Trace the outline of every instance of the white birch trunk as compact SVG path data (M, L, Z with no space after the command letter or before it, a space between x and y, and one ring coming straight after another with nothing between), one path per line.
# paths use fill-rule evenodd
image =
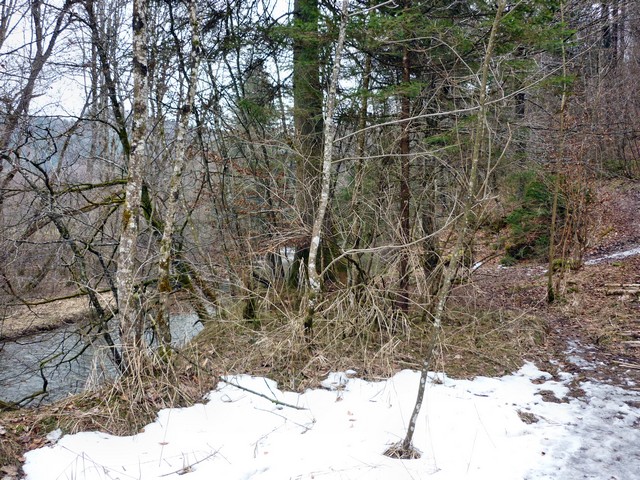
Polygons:
M170 184L167 208L163 234L160 245L160 257L158 269L159 277L158 283L159 303L156 321L156 328L158 332L161 352L166 353L170 347L171 339L169 320L169 296L171 291L170 270L172 255L173 236L175 231L177 213L179 204L181 180L185 165L185 154L186 144L185 139L197 89L197 76L200 58L200 43L196 1L191 0L189 4L190 9L191 41L191 49L189 61L190 72L187 81L187 92L185 101L178 113L179 117L174 148L174 161Z
M119 326L122 352L122 372L132 374L136 359L142 351L143 347L142 339L143 327L140 312L140 300L135 290L136 276L138 266L136 260L142 185L146 161L146 144L148 111L147 106L148 89L147 42L147 26L148 0L133 0L133 74L134 78L133 95L133 121L131 151L128 161L128 179L125 189L125 201L123 207L122 228L118 252L118 267L116 277L118 300Z
M309 304L310 312L313 312L317 298L321 290L321 275L317 268L316 262L323 233L322 228L329 202L332 168L333 144L336 129L334 120L337 86L339 78L341 58L345 40L348 17L347 13L348 5L348 0L343 0L342 7L342 19L340 27L338 40L334 57L334 62L327 100L324 127L324 142L322 176L321 192L319 206L314 221L308 259L308 278L310 293Z

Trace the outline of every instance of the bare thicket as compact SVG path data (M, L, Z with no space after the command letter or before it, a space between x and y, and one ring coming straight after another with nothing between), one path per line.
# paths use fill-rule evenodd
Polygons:
M105 346L121 372L172 364L172 325L178 313L188 313L211 332L234 336L234 331L277 332L274 350L293 362L312 362L317 352L340 341L383 352L396 339L418 331L429 340L417 363L428 369L440 327L446 322L459 287L467 284L477 261L476 233L500 217L493 206L506 204L510 179L526 170L542 180L552 222L541 256L549 262L549 300L562 293L563 270L580 264L589 241L589 188L598 174L638 176L640 157L637 129L639 6L622 0L561 2L561 9L549 4L470 2L354 2L331 5L312 0L295 0L293 11L281 13L270 1L216 2L135 0L132 16L125 0L44 3L7 0L0 9L0 62L4 70L0 88L0 294L7 325L18 306L34 307L62 298L82 298L90 312L84 326L90 341ZM80 84L76 106L47 106L44 93L61 78ZM504 247L518 253L538 248L526 238ZM412 438L409 434L400 452L408 455Z

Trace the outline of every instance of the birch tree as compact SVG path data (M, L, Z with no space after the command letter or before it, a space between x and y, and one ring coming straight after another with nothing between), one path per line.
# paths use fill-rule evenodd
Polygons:
M172 255L173 238L175 231L180 195L182 175L185 167L186 135L197 89L197 78L200 59L200 42L197 6L195 0L189 0L189 10L191 34L191 48L188 65L182 65L181 72L185 76L189 67L188 78L183 78L187 91L183 103L178 112L178 123L174 148L175 154L172 174L170 180L168 202L163 234L160 245L160 256L158 268L158 281L159 303L156 319L156 328L159 334L160 346L162 352L166 353L171 343L171 337L168 308L169 304L169 295L172 289L170 270Z
M143 350L143 318L141 317L139 292L136 291L136 277L138 266L136 257L141 205L142 185L146 162L146 144L148 108L147 103L148 91L147 76L148 70L146 53L148 40L147 24L148 0L134 0L132 21L133 41L133 113L133 123L131 137L131 150L128 160L128 176L125 191L125 200L122 213L122 229L118 251L118 269L116 277L118 298L119 328L122 352L123 372L131 374L136 366L136 360Z
M295 145L298 152L296 160L296 174L297 186L295 199L299 217L304 231L314 220L315 202L320 190L319 179L322 169L321 165L323 124L323 87L320 81L320 52L319 23L320 13L318 0L295 0L293 15L294 19L292 32L293 46L293 71L292 80L294 108L293 112L296 138ZM297 287L300 274L300 268L305 266L302 260L308 248L307 239L297 247L296 258L290 273L290 284Z
M312 330L314 313L321 290L322 277L317 267L317 257L323 233L323 226L329 202L332 170L333 147L336 129L334 115L342 54L344 46L348 19L348 0L343 0L341 13L342 17L340 26L339 35L334 56L334 63L330 82L324 121L324 142L321 191L320 198L313 225L307 266L309 287L309 299L308 312L304 327L307 333Z

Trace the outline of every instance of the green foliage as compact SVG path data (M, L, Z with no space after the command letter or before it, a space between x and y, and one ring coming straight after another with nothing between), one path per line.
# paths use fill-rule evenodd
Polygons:
M578 260L570 258L562 259L564 258L555 258L552 263L552 268L554 272L566 270L577 270L582 266L582 262Z
M505 249L508 256L516 260L531 258L544 258L547 252L549 244L549 229L553 197L553 192L551 188L552 178L546 177L536 171L528 170L512 174L507 180L512 208L505 220L510 230L510 236L506 241ZM558 211L560 220L564 210L560 198Z
M517 260L513 257L509 255L504 256L500 261L500 265L507 267L513 266L517 264Z
M568 29L567 25L559 21L560 2L555 0L533 0L529 2L523 2L509 12L502 21L500 32L500 41L496 50L500 53L508 52L518 47L525 50L534 51L543 51L553 54L558 54L562 48L562 44L567 42L574 32Z
M265 124L273 117L274 113L270 105L264 105L251 98L246 97L238 100L238 107L248 118L261 125Z
M445 147L455 144L454 131L446 132L428 136L425 138L423 140L426 145L432 147Z
M569 75L565 76L559 75L554 75L556 76L551 76L539 84L542 86L549 89L556 94L560 95L564 90L569 94L571 94L573 90L573 86L577 79L577 75Z

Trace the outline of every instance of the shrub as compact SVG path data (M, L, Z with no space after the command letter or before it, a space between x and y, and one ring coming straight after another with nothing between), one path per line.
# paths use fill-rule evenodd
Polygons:
M532 170L526 170L509 176L507 183L509 190L510 213L506 216L505 221L511 231L505 245L505 249L508 256L518 260L530 258L545 258L549 245L549 229L553 200L553 191L551 187L553 178ZM558 210L558 221L561 221L564 210L561 199L559 199Z

